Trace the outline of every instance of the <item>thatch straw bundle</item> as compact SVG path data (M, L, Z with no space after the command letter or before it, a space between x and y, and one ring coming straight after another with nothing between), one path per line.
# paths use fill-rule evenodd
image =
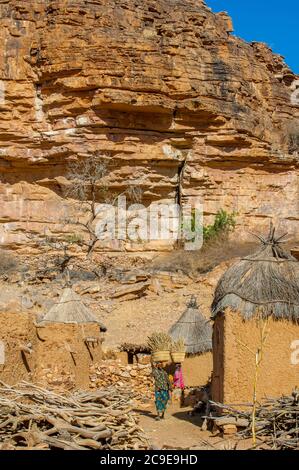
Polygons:
M213 317L227 308L232 309L241 313L244 319L248 320L258 313L265 317L270 315L277 319L287 319L295 322L299 322L299 264L293 256L282 249L280 245L284 236L275 239L275 229L271 226L269 235L265 238L258 236L262 244L261 248L254 254L242 259L227 270L220 280L216 289L212 306Z
M149 349L153 354L153 352L162 351L170 351L171 347L171 340L170 336L166 333L162 332L155 332L150 336L148 338L147 345Z
M192 297L187 306L186 310L176 323L170 328L169 333L173 340L176 341L180 339L184 340L187 355L188 354L200 354L212 350L212 328L210 323L199 311L195 297Z
M92 311L84 305L79 295L76 294L72 289L67 287L63 291L61 296L56 304L40 319L39 323L63 323L67 324L72 323L78 324L91 323L98 323L102 331L106 331L106 327L97 319Z
M186 352L186 348L184 339L182 338L177 339L179 340L173 341L172 340L171 350L172 354L174 352L182 353L184 353Z

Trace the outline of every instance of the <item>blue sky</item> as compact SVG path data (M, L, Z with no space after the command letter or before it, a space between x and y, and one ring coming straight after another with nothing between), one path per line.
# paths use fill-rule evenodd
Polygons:
M235 34L240 37L248 41L257 41L266 42L275 52L284 56L287 64L291 67L294 72L299 73L299 0L205 0L206 4L215 12L223 11L227 11L233 19Z

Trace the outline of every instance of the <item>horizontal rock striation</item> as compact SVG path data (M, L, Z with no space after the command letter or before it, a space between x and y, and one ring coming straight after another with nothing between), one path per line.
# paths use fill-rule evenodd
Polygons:
M20 249L30 245L26 233L44 234L45 228L56 234L62 232L60 218L67 204L64 195L68 164L75 158L88 158L100 153L108 154L111 161L109 176L109 190L114 194L122 193L128 186L139 186L143 192L143 203L148 205L155 201L178 201L183 205L193 201L202 201L207 223L220 208L238 212L238 227L242 230L268 224L268 219L273 218L294 234L298 229L299 208L298 203L298 107L293 99L297 78L278 55L274 55L265 44L247 43L232 35L232 23L226 13L215 14L200 0L55 0L0 0L0 231L0 242L3 246ZM161 244L147 244L143 249L163 249ZM135 249L128 242L120 248Z

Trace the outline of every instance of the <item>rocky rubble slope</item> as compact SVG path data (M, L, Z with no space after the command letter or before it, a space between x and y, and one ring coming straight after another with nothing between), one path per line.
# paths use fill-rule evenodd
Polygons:
M231 34L233 29L230 18L224 13L213 14L205 4L198 0L87 0L0 0L0 243L13 249L31 245L25 233L43 234L46 227L58 235L63 230L60 221L67 205L62 193L66 183L67 165L72 159L91 157L104 151L112 159L108 185L111 192L118 194L132 184L143 189L143 203L148 205L154 201L178 201L181 205L198 200L203 201L206 220L212 219L219 208L238 212L238 227L253 228L274 216L293 234L298 224L297 184L298 150L298 107L291 102L297 79L280 56L274 55L266 45L258 43L249 44ZM137 249L132 243L121 242L106 246L108 250ZM156 242L143 245L144 250L163 249L164 245Z

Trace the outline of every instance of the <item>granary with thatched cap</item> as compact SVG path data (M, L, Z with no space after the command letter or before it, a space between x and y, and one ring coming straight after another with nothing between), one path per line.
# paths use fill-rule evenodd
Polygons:
M288 319L295 322L299 322L299 263L292 255L281 248L283 237L275 238L275 230L272 226L268 238L259 237L261 245L256 252L242 259L227 270L220 280L216 289L212 309L213 316L229 307L239 312L246 320L251 318L258 312L265 317L270 316L277 319Z
M56 302L46 314L39 319L39 323L44 324L48 323L81 324L95 323L99 325L101 331L105 332L106 328L96 317L94 313L88 308L84 304L80 296L73 291L70 287L66 287L63 291L57 303Z
M107 330L104 325L97 319L95 315L83 302L80 296L75 293L71 288L66 287L58 300L36 323L36 339L34 347L34 353L36 357L34 374L35 380L48 386L53 386L53 384L66 383L69 388L89 388L89 382L90 366L101 361L102 357L103 332Z
M177 322L170 328L169 333L171 337L175 340L183 339L185 344L187 354L202 354L212 350L212 328L209 320L207 320L199 310L196 299L193 295L187 305L187 308Z
M265 396L278 396L292 391L292 387L299 385L299 364L294 364L294 347L299 338L299 263L292 255L283 249L284 236L275 236L275 228L271 225L269 233L266 237L258 236L261 244L256 252L238 261L223 274L216 288L212 308L212 314L214 318L213 341L213 367L212 390L214 400L227 403L252 402L256 355L260 353L262 358L259 373L258 398L261 399Z
M170 328L169 333L173 340L183 339L186 347L186 357L183 363L183 371L185 386L194 387L206 385L212 373L212 327L209 319L205 318L199 309L195 296L192 296L187 305L187 307L177 322Z

